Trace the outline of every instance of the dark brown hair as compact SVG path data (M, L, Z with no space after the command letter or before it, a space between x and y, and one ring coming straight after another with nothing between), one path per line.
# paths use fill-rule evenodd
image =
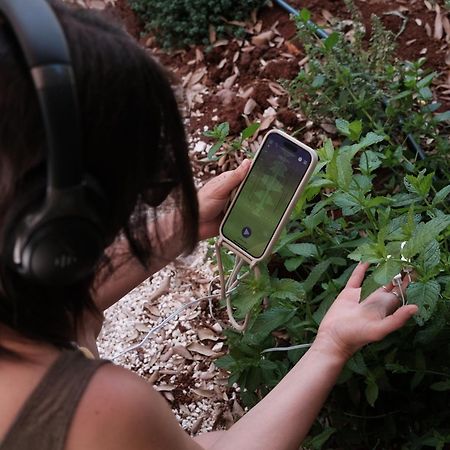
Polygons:
M148 265L151 257L151 247L148 233L149 207L155 207L172 192L183 221L182 233L186 251L192 250L197 240L198 220L198 205L188 154L185 133L176 101L165 71L121 29L90 11L69 8L53 0L51 3L61 22L69 44L76 78L82 124L86 172L95 178L107 196L106 236L109 244L120 235L125 235L132 253L144 267ZM45 182L45 136L36 96L24 59L12 33L4 20L0 25L0 242L5 239L5 225L11 217L18 204L43 201ZM0 260L0 322L27 337L65 347L73 339L77 322L85 309L94 309L90 292L94 275L75 285L63 288L47 288L27 281L11 270L5 261Z

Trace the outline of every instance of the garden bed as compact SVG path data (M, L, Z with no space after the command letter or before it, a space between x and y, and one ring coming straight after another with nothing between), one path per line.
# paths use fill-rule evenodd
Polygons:
M318 149L329 137L339 143L336 126L328 121L314 123L307 117L289 107L291 99L280 79L292 79L307 62L303 47L296 37L295 25L284 10L274 6L264 8L246 24L247 36L246 40L213 38L209 46L202 46L167 53L158 47L154 37L144 32L143 25L130 9L125 0L110 0L106 2L91 0L90 5L116 17L140 43L155 55L176 76L179 95L189 135L191 158L199 185L220 171L232 168L242 160L243 154L233 153L213 162L206 159L211 140L202 134L222 122L229 122L231 136L237 135L251 122L260 122L259 135L249 146L255 150L264 132L273 127L279 127L293 133L299 130L299 139ZM206 340L206 347L215 352L222 339L215 322L205 310L201 311L191 324L183 318L178 329L176 322L167 326L166 333L158 337L158 342L146 345L143 350L118 361L156 384L167 398L184 427L193 433L224 427L243 413L233 389L228 389L224 382L224 372L216 369L212 362L217 355L211 354L202 361L196 352L182 355L174 354L173 347L182 353L179 347L202 343L197 329L206 328L217 334L217 340ZM450 109L450 58L449 45L450 27L447 16L431 2L421 0L373 1L357 0L356 4L361 8L365 25L370 30L370 14L377 13L387 28L398 35L397 56L401 59L416 59L423 56L427 58L426 66L440 73L434 82L433 91L436 99L442 103L442 110ZM199 278L203 280L212 278L214 267L205 268L206 248L202 246L188 267L185 263L172 266L154 277L108 312L107 321L100 345L104 355L111 356L120 348L139 340L149 326L168 314L179 304L204 293L204 284L200 283L180 298L176 290ZM331 25L341 24L344 32L350 31L349 13L345 9L342 1L320 0L290 1L295 8L306 7L312 11L314 21L326 29ZM169 274L171 269L176 273L171 286L171 293L161 298L158 314L149 314L146 301ZM215 412L212 419L206 415L207 410ZM225 347L221 347L217 353L222 353Z

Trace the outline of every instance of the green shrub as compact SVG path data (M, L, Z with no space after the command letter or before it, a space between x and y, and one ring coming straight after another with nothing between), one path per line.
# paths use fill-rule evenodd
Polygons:
M326 121L334 123L336 119L343 119L351 122L360 121L363 133L373 130L388 136L389 148L385 148L385 154L392 164L409 164L402 156L406 148L406 137L409 132L426 149L433 149L434 158L425 165L433 170L441 170L442 179L450 178L449 159L450 148L449 135L450 112L435 114L441 105L433 100L431 86L438 73L428 73L424 68L425 58L415 62L397 61L395 57L395 36L384 28L378 17L372 16L373 32L368 46L364 41L364 29L357 10L353 7L351 0L346 0L347 4L352 11L355 28L353 39L349 41L340 33L334 32L324 41L319 41L309 23L310 13L304 9L298 18L299 39L303 42L309 61L307 67L302 70L294 80L285 83L292 97L293 107L297 107L306 115L317 122Z
M319 151L319 164L271 258L258 279L248 277L233 295L237 317L243 317L249 310L253 316L244 335L228 330L229 354L216 363L231 372L230 383L239 383L243 402L250 407L271 390L305 352L305 348L262 353L266 349L277 346L302 345L313 341L323 316L346 282L357 261L370 261L372 268L363 286L363 297L390 280L403 269L413 269L418 277L407 289L407 301L419 305L419 313L408 325L380 342L365 347L349 361L304 446L313 449L398 449L443 448L450 440L450 205L448 124L449 112L436 114L430 87L435 75L424 72L423 62L396 62L392 53L392 38L382 32L381 24L374 18L376 31L368 50L358 34L350 44L340 34L333 34L324 42L317 42L307 24L309 13L303 10L299 24L302 39L306 39L310 65L291 85L291 96L310 117L334 123L342 138L339 146L328 139ZM406 133L411 132L427 147L427 157L421 161L405 147ZM261 300L268 295L270 303L262 305ZM399 112L403 117L403 125L397 121ZM387 99L387 109L381 105Z
M244 335L228 331L229 355L218 361L218 365L231 371L230 383L238 382L242 390L242 400L248 405L254 404L274 386L303 354L303 349L261 354L264 349L278 345L303 344L312 342L323 316L346 282L354 265L352 261L371 261L373 270L363 285L363 296L389 281L405 267L400 246L406 241L402 254L412 260L408 263L418 274L417 280L408 287L407 300L419 306L419 314L406 327L378 343L365 347L349 361L312 431L312 436L332 436L325 448L344 448L411 449L422 448L425 442L448 442L450 433L450 211L449 206L450 184L436 192L433 185L433 173L419 172L415 175L408 174L393 192L387 192L381 182L383 154L380 149L386 137L370 132L357 142L335 148L329 140L319 152L319 166L276 249L276 253L259 279L250 278L243 282L233 299L239 318L252 311L250 326ZM267 295L270 299L268 307L261 307L261 301Z
M194 44L208 44L210 26L214 27L215 32L220 36L238 30L236 24L230 23L249 19L251 11L262 6L267 0L248 0L244 1L232 0L129 0L130 5L143 19L148 30L156 33L159 41L165 48L178 47Z

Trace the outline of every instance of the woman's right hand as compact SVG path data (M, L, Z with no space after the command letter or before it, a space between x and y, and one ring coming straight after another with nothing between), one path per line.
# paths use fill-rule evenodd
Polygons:
M321 345L321 349L327 348L335 355L340 355L346 359L350 358L356 351L368 343L381 340L388 334L402 327L418 310L417 305L410 305L400 306L398 288L389 285L385 288L381 287L368 296L364 301L360 302L361 294L361 286L367 269L369 265L361 262L355 269L342 292L338 296L321 322L315 342L315 346ZM404 279L402 287L403 293L408 283ZM392 291L397 292L396 296Z

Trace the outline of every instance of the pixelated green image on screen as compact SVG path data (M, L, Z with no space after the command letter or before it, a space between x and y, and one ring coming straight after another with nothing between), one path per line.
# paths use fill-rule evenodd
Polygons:
M294 194L309 165L310 157L305 150L299 149L303 157L299 163L299 154L291 149L285 148L281 142L269 138L266 142L252 168L251 174L247 179L231 212L223 226L222 232L224 236L232 241L256 258L262 256Z

